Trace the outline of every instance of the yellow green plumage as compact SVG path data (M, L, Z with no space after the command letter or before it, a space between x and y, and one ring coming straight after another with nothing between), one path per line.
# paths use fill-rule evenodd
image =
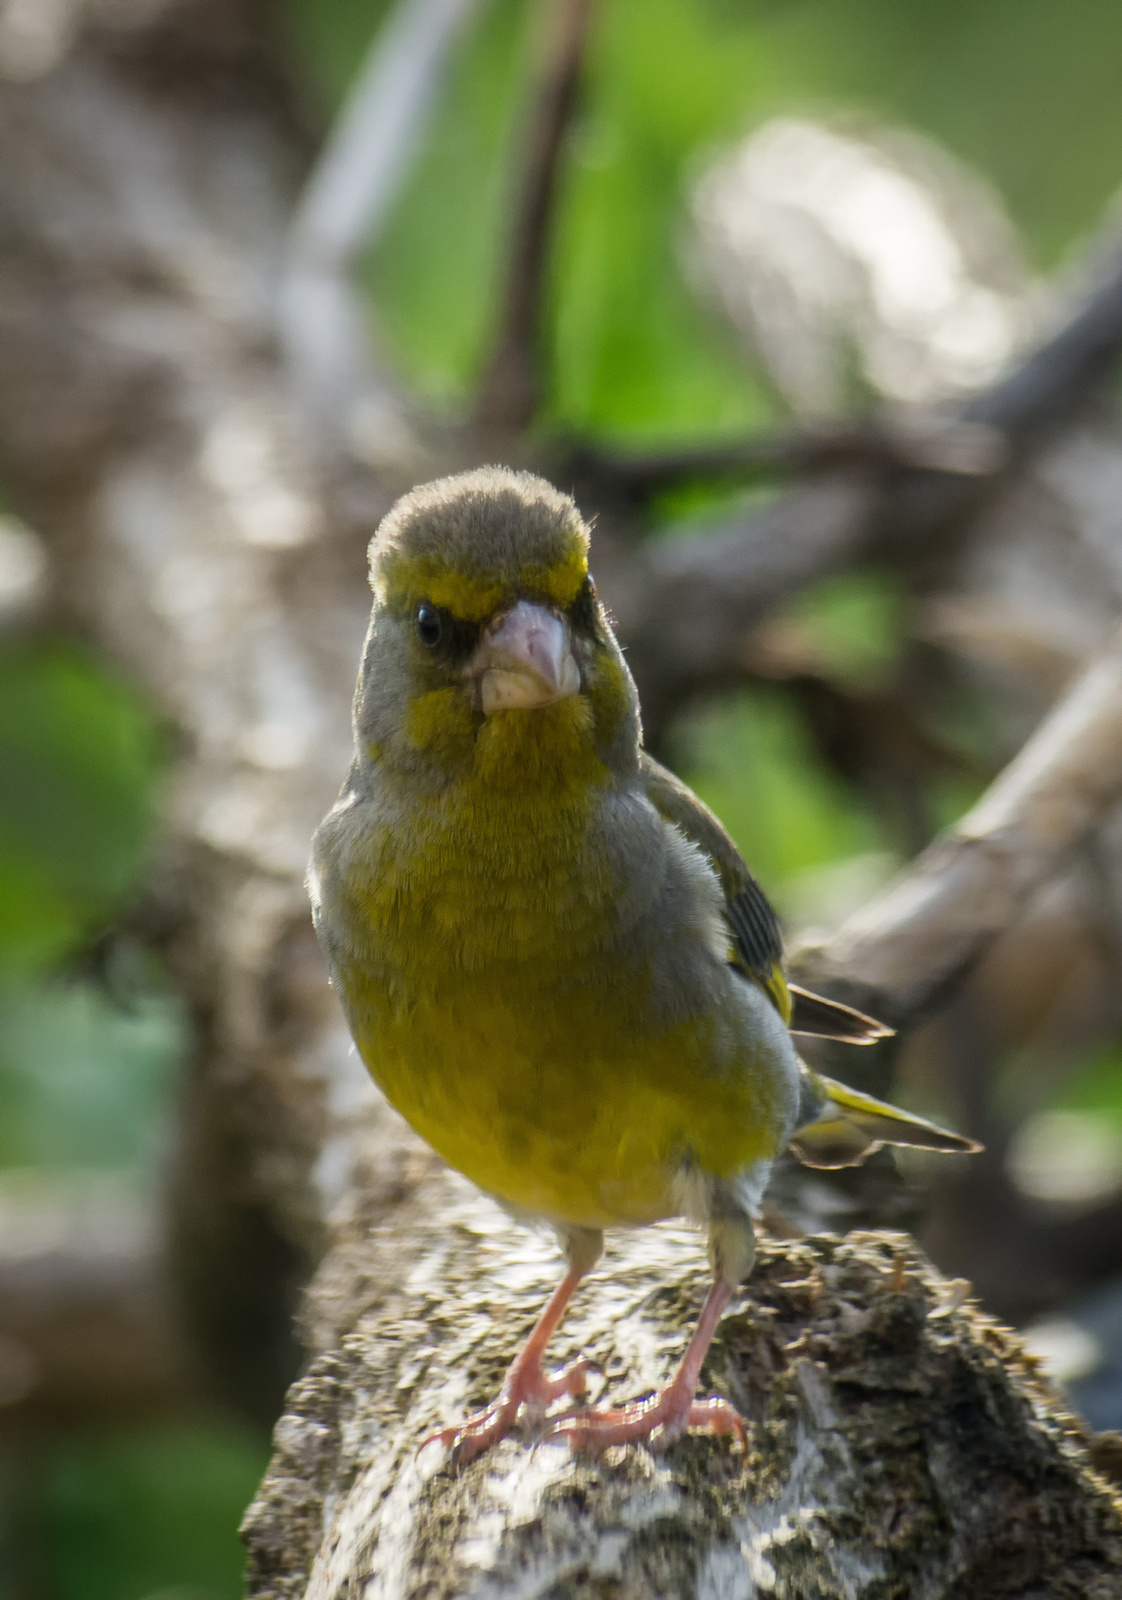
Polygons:
M516 1210L554 1223L578 1275L596 1258L601 1230L684 1212L708 1223L715 1270L726 1295L751 1264L753 1217L771 1161L805 1122L810 1160L846 1125L848 1160L908 1127L906 1115L813 1078L797 1059L787 1023L865 1042L885 1029L785 983L778 922L725 830L682 783L642 751L636 691L587 572L588 533L573 503L541 480L493 468L415 490L387 516L370 550L374 607L355 699L355 760L341 797L317 833L310 882L317 927L361 1055L388 1098L447 1161Z
M594 1227L651 1221L675 1211L674 1181L684 1150L722 1177L774 1152L781 1125L765 1066L746 1045L712 1072L715 1023L706 1012L668 1019L650 1004L651 974L639 959L624 972L605 968L605 955L619 952L604 932L605 909L625 895L624 869L588 820L610 777L594 750L591 719L579 700L568 699L535 715L501 712L480 733L474 762L436 807L368 829L349 845L340 913L356 928L374 930L393 945L394 981L371 983L360 958L337 956L338 979L359 1048L391 1101L453 1166L518 1208ZM445 751L462 753L460 719L448 712ZM426 716L426 749L432 749L439 718Z

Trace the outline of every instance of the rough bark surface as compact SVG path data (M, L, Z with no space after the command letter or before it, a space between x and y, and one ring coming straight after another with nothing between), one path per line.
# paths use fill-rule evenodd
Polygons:
M904 1236L877 1233L763 1242L756 1271L720 1327L702 1384L731 1398L750 1420L750 1449L692 1434L659 1457L635 1446L599 1459L573 1459L565 1447L513 1438L457 1472L436 1443L417 1453L425 1436L487 1400L560 1270L553 1244L526 1234L452 1173L428 1178L371 1232L361 1220L330 1258L309 1304L312 1361L277 1428L275 1459L243 1528L250 1550L249 1593L257 1600L487 1596L489 1600L679 1600L690 1595L712 1600L867 1600L1049 1596L1099 1600L1122 1593L1122 1499L1092 1467L1086 1434L1037 1375L1013 1335L964 1301L965 1285L940 1278ZM552 1353L558 1361L584 1351L602 1364L604 1393L614 1402L639 1398L662 1380L683 1348L706 1282L700 1241L685 1228L664 1225L615 1240L601 1268L579 1293Z

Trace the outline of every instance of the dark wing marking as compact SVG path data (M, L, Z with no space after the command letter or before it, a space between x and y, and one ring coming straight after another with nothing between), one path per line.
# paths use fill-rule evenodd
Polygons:
M733 964L763 987L793 1031L857 1044L868 1044L891 1035L893 1030L858 1011L787 983L782 969L783 949L782 933L775 912L721 822L680 779L644 752L641 758L641 776L647 796L666 820L675 824L708 855L725 893L725 911L734 950Z
M776 915L756 880L749 878L747 884L727 901L726 913L739 950L751 966L770 973L775 964L782 961L783 953L782 934Z
M644 752L641 758L641 774L646 794L664 819L673 823L709 857L724 890L727 918L736 958L734 963L764 988L786 1020L790 1004L782 971L782 937L779 922L760 885L751 874L729 834L717 818L680 779Z

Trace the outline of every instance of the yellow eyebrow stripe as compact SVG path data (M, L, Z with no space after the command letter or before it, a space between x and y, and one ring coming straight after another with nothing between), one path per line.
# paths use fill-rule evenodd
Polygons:
M565 609L574 602L588 576L587 554L578 547L574 547L564 558L548 567L524 567L519 574L520 587L547 596L558 608Z
M499 579L473 578L452 570L444 563L434 558L412 558L395 555L383 562L380 588L383 599L391 604L416 604L423 599L465 621L482 621L492 615L508 597L507 586Z
M463 621L483 621L515 598L514 586L498 575L469 576L451 569L443 562L433 557L408 557L395 552L382 561L377 590L381 599L390 604L415 604L425 599ZM587 576L587 558L581 550L574 549L551 567L526 566L519 571L517 589L545 597L560 609L566 609L575 600Z

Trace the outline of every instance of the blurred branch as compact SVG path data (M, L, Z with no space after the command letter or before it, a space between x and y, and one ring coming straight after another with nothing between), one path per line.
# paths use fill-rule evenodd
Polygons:
M743 678L742 647L747 628L798 588L872 553L906 566L937 554L945 560L1004 477L1004 473L958 474L881 461L842 468L696 538L656 541L638 552L609 592L629 647L631 665L643 691L644 722L656 738L671 708L691 695L726 686ZM1064 324L1003 379L974 397L961 411L960 421L994 431L1003 443L1009 469L1045 439L1061 419L1072 420L1122 350L1122 253L1114 244L1110 269ZM953 525L957 540L934 541Z
M595 480L601 478L629 499L640 502L678 483L694 479L816 473L854 467L897 468L971 478L992 476L1010 463L1010 444L1027 449L1041 430L1071 416L1088 390L1105 376L1122 342L1122 262L1102 274L1054 334L1005 376L964 404L956 415L916 420L813 426L712 445L629 453L578 446L573 452L572 469Z
M960 980L996 936L1012 923L1032 893L1050 878L1122 795L1122 633L1120 629L1102 654L1078 680L972 810L928 848L907 869L823 945L802 947L794 956L798 973L831 987L897 1025L916 1020Z
M45 1191L37 1185L33 1194L17 1195L9 1182L0 1201L0 1431L30 1424L70 1426L160 1417L198 1403L199 1395L176 1323L149 1207L106 1201L96 1195Z
M485 427L520 430L533 419L540 393L541 329L550 223L555 203L559 167L565 136L576 106L582 61L594 0L550 0L553 32L525 142L525 159L512 228L506 284L500 308L495 348L478 397L476 421Z
M282 339L300 403L323 431L344 427L359 400L389 386L388 375L373 371L366 307L350 279L358 254L373 243L403 182L437 92L450 49L479 0L400 0L371 47L366 63L307 182L289 232L278 305Z
M595 554L598 581L617 622L640 691L647 739L656 745L671 714L692 696L742 683L747 675L744 652L751 628L776 605L813 580L837 570L869 550L883 496L877 473L852 469L801 487L713 531L690 539L652 540L636 549L617 572L604 576L600 551Z
M603 480L616 492L638 504L677 484L694 479L739 479L784 475L807 475L850 467L908 467L968 476L987 476L1001 469L1007 461L1002 434L985 424L954 420L931 419L927 425L874 424L807 427L723 444L641 452L607 452L581 445L573 451L572 470L584 479Z
M1116 219L1112 215L1106 226L1103 242L1089 246L1085 257L1092 266L1090 287L1073 303L1055 330L1001 379L966 402L961 413L965 421L1000 430L1023 447L1032 443L1039 432L1071 417L1091 389L1105 377L1117 359L1122 332L1122 255Z
M258 1412L276 1401L291 1370L291 1287L321 1250L328 1211L346 1187L373 1098L349 1065L349 1042L314 944L302 883L308 837L327 804L352 743L345 706L367 614L362 551L370 527L339 516L336 476L320 470L273 347L275 264L282 252L305 153L259 6L183 0L134 25L89 28L58 67L29 84L0 84L0 225L5 241L0 320L0 442L6 491L50 549L55 621L90 639L140 686L178 734L152 899L161 907L160 947L170 978L191 1008L193 1051L180 1100L170 1210L178 1293L225 1388ZM376 518L393 493L369 474L366 515Z

